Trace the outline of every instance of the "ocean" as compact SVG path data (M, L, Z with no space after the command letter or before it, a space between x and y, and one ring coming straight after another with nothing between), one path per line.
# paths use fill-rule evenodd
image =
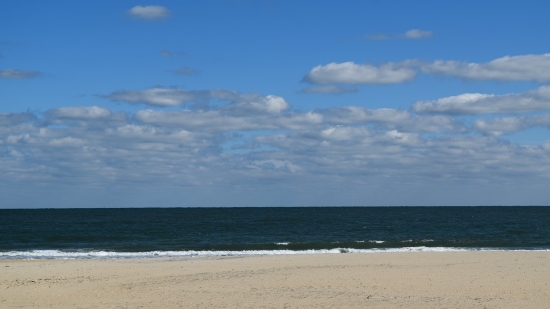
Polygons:
M135 208L99 209L0 209L0 259L124 258L220 256L287 254L308 254L360 252L438 251L489 250L550 250L550 207L288 207L244 208Z

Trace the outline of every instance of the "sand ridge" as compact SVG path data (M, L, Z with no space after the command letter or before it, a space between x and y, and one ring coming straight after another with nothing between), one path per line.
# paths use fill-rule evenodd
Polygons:
M499 251L495 252L436 252L324 254L203 258L55 260L27 261L0 261L0 308L392 308L548 308L550 303L550 252L537 252Z

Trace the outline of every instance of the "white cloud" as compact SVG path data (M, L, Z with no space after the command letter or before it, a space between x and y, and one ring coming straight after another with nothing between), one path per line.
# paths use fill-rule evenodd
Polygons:
M277 114L282 112L290 108L290 105L281 97L273 95L268 95L268 96L255 99L251 100L244 100L235 102L227 108L233 112L242 113L266 113Z
M378 67L368 64L356 64L352 62L345 62L343 63L332 63L325 65L320 65L313 68L304 78L305 81L316 84L386 84L401 83L412 80L416 77L417 72L406 63L388 63L382 64Z
M276 95L245 94L220 89L191 92L199 97L217 101L203 109L179 110L140 110L131 116L97 106L61 107L35 115L28 113L0 113L0 185L16 183L18 187L59 186L67 184L75 188L91 188L98 192L112 188L134 188L138 193L153 187L175 192L185 189L219 193L221 186L232 192L247 188L252 192L278 190L284 187L314 195L325 194L331 189L343 195L356 194L366 188L372 188L369 194L389 190L385 196L393 197L395 190L414 194L420 186L424 186L423 196L439 190L443 184L462 192L466 186L486 189L493 183L497 192L506 186L547 184L550 173L550 142L532 146L512 144L506 140L491 136L535 126L548 126L550 122L548 115L477 120L467 131L464 124L452 117L441 115L416 115L408 110L388 109L368 109L358 106L300 111L291 110L285 99Z
M550 162L550 158L544 156L550 154L550 148L543 145L519 147L492 137L466 136L445 136L438 138L424 138L417 134L400 132L396 130L382 131L361 127L340 126L319 131L295 132L284 135L261 136L256 139L258 143L271 145L278 148L287 159L302 168L304 172L314 171L317 178L332 175L339 175L331 180L336 185L339 179L348 184L361 178L365 180L365 186L386 186L385 178L393 183L401 183L400 190L407 191L419 184L427 182L433 184L451 182L463 188L466 183L476 183L479 188L488 189L487 183L497 183L501 186L519 179L533 183L531 178L546 179L542 171L537 171L534 163ZM545 172L550 170L545 166ZM460 179L464 182L455 182Z
M167 50L161 50L160 53L162 56L168 57L172 57L173 56L172 52L171 52Z
M113 101L124 102L132 104L144 104L162 107L177 106L193 100L196 98L196 93L192 91L188 91L172 88L162 88L158 87L141 91L137 90L120 90L104 96L103 97Z
M415 39L428 38L432 36L432 31L425 31L417 29L412 29L405 32L404 37L412 39Z
M371 110L355 106L347 106L349 107L338 108L334 108L327 110L329 118L332 123L343 124L353 124L375 122L385 122L389 121L399 123L405 121L411 117L411 115L408 111L386 108Z
M424 73L446 75L477 80L519 81L535 81L543 83L550 82L550 54L544 54L540 55L528 54L530 55L511 56L507 56L484 63L471 63L455 61L447 61L439 60L429 64L424 64L420 67Z
M296 129L320 125L362 125L366 124L375 125L385 129L409 132L463 132L467 129L463 123L447 116L416 116L407 111L387 108L371 110L354 106L304 112L289 112L291 106L284 98L273 95L264 96L257 93L243 93L221 89L193 91L184 91L176 89L154 88L142 91L118 91L104 97L114 100L124 100L132 102L142 102L155 106L163 106L157 102L161 99L174 99L174 105L186 102L200 102L189 110L164 112L152 110L141 110L134 115L134 119L142 123L161 126L181 127L190 130L205 130L209 132L220 132L230 130L265 130ZM210 100L226 101L225 105L212 105Z
M447 116L420 116L414 115L407 111L394 109L381 109L371 110L355 106L305 112L288 112L289 105L283 98L271 95L262 97L253 94L241 95L220 90L214 96L233 99L228 105L206 110L163 111L147 110L140 110L134 115L134 119L140 123L161 126L178 127L193 131L218 132L228 131L277 130L314 128L321 126L346 125L374 125L386 130L398 130L406 132L463 132L467 130L463 123Z
M477 130L487 134L495 135L496 136L504 134L504 133L520 131L525 129L529 126L520 118L514 117L510 117L506 118L502 118L487 120L482 119L478 119L474 122L473 127Z
M476 119L473 125L473 128L483 133L498 136L504 134L513 133L535 127L546 127L550 128L550 114L545 114L543 115L516 117L509 117L490 119Z
M41 75L41 73L37 71L30 71L11 69L6 69L4 70L0 70L0 78L7 79L28 79L36 77Z
M113 101L130 103L131 104L143 104L161 107L179 106L191 102L197 102L202 103L205 108L208 102L213 99L230 102L223 108L228 112L240 114L273 113L279 113L290 108L290 106L283 98L273 95L264 96L257 93L242 93L220 89L211 90L189 91L173 88L164 88L158 87L144 90L124 90L116 91L111 94L100 96Z
M333 85L324 85L326 86L322 86L308 87L303 89L299 92L308 94L315 93L334 94L338 94L351 93L357 92L357 88L353 87L344 87Z
M322 115L312 112L301 114L278 114L274 113L260 114L246 114L242 113L236 114L231 111L223 110L199 111L166 111L140 110L134 116L135 120L140 123L165 127L183 128L190 131L207 132L243 131L296 129L314 126L322 123L323 119Z
M451 132L462 132L466 131L465 125L451 117L438 115L434 116L421 116L413 115L407 111L396 109L384 108L372 110L354 106L328 109L325 112L327 122L333 124L353 125L360 124L377 124L386 129L392 130L396 129L408 132L430 132L432 133L444 131Z
M417 102L411 107L415 112L420 113L459 115L491 114L494 113L520 113L536 111L550 110L550 86L542 86L537 89L518 94L511 94L499 95L489 94L469 93L443 98L433 101L423 101Z
M54 109L52 109L47 112L50 117L57 118L80 119L92 119L109 118L112 114L109 109L96 106L91 106L89 107L65 107Z
M136 18L147 19L160 19L168 17L170 15L170 11L166 7L157 5L143 6L139 5L134 7L127 11L129 15Z
M416 59L412 59L400 62L393 62L382 64L377 67L370 64L357 64L353 62L331 63L314 67L302 80L314 84L385 84L402 83L414 79L420 69L425 74L454 76L467 79L480 80L511 81L533 81L543 83L550 83L550 54L543 54L539 55L529 54L516 56L507 56L484 63L472 63L455 61L437 60L431 63L426 63ZM427 37L427 32L410 30L408 37L413 38Z
M46 125L57 124L68 125L78 127L99 128L103 128L106 126L118 126L127 124L129 122L129 118L126 112L119 111L117 112L111 112L109 109L96 106L82 106L78 107L62 107L60 108L47 110L44 114L45 116L44 120Z

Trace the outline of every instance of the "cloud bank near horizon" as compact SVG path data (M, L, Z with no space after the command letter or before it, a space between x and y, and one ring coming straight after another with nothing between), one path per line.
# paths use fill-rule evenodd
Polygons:
M269 183L335 181L344 177L349 184L371 184L389 179L393 185L432 181L460 184L511 180L520 175L536 181L547 181L550 170L550 142L519 146L497 136L536 127L550 127L549 114L464 121L455 117L457 113L449 112L445 115L416 114L412 111L388 108L370 109L358 106L351 106L297 111L280 96L237 92L220 89L196 91L166 88L152 88L144 90L117 91L103 97L109 100L119 100L132 104L139 102L157 109L140 109L136 112L116 111L101 106L79 106L55 108L41 113L0 113L0 142L2 146L0 161L5 183L30 182L45 185L68 183L95 186L145 186L152 182L163 183L167 181L176 186L230 186L243 183L252 186ZM176 110L164 109L201 99L207 99L200 105ZM213 104L208 100L218 100L224 104ZM507 106L509 98L505 96L503 105Z
M415 59L380 64L332 63L315 67L302 79L312 85L299 91L308 94L342 94L358 92L361 85L383 85L411 82L420 74L444 75L475 80L528 81L544 84L527 92L502 94L465 93L429 101L416 101L408 110L393 108L367 108L357 105L297 110L284 98L275 94L245 93L223 89L190 90L177 87L156 86L144 89L122 89L96 96L107 102L122 103L119 110L101 106L64 106L40 112L0 113L0 168L3 185L22 183L48 187L54 185L72 186L146 188L152 184L175 188L244 187L251 188L268 185L298 187L303 183L321 188L330 184L337 190L353 187L411 187L415 184L461 186L492 183L512 183L518 176L537 184L548 182L550 173L550 142L546 141L535 145L520 145L505 138L511 134L535 128L550 128L550 87L544 83L550 80L546 66L550 56L543 54L499 58L485 63L445 61L424 62ZM31 71L3 70L4 78L23 79L34 77L41 73ZM196 75L197 71L189 67L182 67L173 74ZM133 112L124 109L125 105L133 107Z

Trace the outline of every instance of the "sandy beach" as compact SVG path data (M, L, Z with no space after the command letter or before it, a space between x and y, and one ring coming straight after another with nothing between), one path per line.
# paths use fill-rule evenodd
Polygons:
M550 252L413 252L409 253L362 253L205 258L167 259L104 259L82 260L0 260L0 308L7 308L396 308L548 308L550 303Z

